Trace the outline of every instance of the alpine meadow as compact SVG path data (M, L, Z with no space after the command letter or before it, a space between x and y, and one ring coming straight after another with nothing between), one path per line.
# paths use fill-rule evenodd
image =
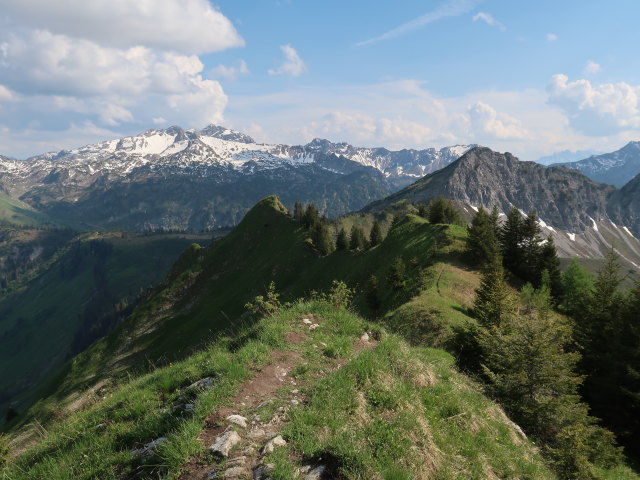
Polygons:
M64 1L0 0L0 480L365 480L640 480L640 64L633 61L640 39L638 2L507 2L503 0L429 0L425 2L165 0Z

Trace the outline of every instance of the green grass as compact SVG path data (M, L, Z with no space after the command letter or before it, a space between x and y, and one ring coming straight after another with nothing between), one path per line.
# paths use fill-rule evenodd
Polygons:
M140 237L133 241L96 234L83 236L52 257L51 265L10 294L0 299L0 391L5 392L0 402L0 412L10 403L21 410L33 400L48 378L60 369L72 353L70 348L83 319L91 319L93 311L105 311L122 298L134 298L140 290L160 281L174 261L193 239L159 236ZM88 240L99 238L113 247L105 256L92 250Z
M353 302L360 313L371 315L363 290L371 274L376 274L380 282L381 315L404 304L420 291L423 270L439 261L458 262L464 247L465 228L430 224L426 220L411 214L389 230L382 244L362 252L340 251L321 258L307 241L308 232L285 213L285 209L275 197L269 197L255 206L237 228L205 249L190 250L184 254L173 269L168 281L158 287L155 292L122 326L73 360L56 380L53 400L40 403L26 417L42 417L49 404L59 402L78 390L123 371L148 369L151 362L177 361L198 350L219 332L244 319L245 303L262 293L269 282L274 281L285 299L305 298L314 290L327 290L334 279L342 280L358 291ZM400 255L407 265L407 288L395 293L387 284L386 277L391 263ZM357 216L357 221L366 221L365 217Z
M486 472L493 472L500 478L553 478L530 443L517 437L498 407L483 396L477 386L455 371L453 358L441 351L412 347L398 337L379 331L382 339L376 348L359 352L353 347L363 331L377 327L352 314L321 302L297 303L292 308L220 339L183 361L159 367L149 374L124 378L106 385L92 395L80 412L50 426L39 441L13 460L3 476L15 480L43 478L112 479L142 471L144 478L176 478L185 461L204 452L197 438L207 414L228 403L243 381L265 364L272 349L295 348L303 357L300 367L291 373L305 378L307 386L302 387L309 401L289 411L290 422L283 432L289 443L285 449L278 449L266 460L275 464L274 479L293 479L296 466L304 461L329 460L335 473L347 478L491 478ZM306 313L320 318L320 327L300 345L284 347L285 331L305 329L299 320ZM130 451L164 435L167 439L152 458L139 460ZM215 378L213 389L195 393L185 388L192 382L207 376ZM187 398L196 405L193 416L178 416L173 409ZM267 419L278 402L262 407ZM316 348L322 343L328 345L323 349Z

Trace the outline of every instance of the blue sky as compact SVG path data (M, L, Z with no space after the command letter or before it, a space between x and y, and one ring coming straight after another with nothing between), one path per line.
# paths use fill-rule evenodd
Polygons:
M0 153L21 158L44 151L61 149L176 124L193 129L213 122L241 130L264 142L306 143L316 136L360 145L411 148L477 143L530 160L561 150L613 150L640 137L640 63L638 59L640 4L636 1L565 1L453 0L392 2L283 0L106 0L51 2L43 0L0 0Z

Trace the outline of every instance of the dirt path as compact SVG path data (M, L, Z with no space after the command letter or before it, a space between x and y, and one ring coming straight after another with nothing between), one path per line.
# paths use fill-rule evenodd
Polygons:
M311 315L305 315L296 320L300 325L308 328L308 333L289 331L286 335L286 340L291 349L273 351L265 365L250 378L244 381L229 403L211 414L205 421L205 426L198 439L204 448L208 449L214 444L221 445L221 451L216 455L210 452L196 457L185 465L180 480L227 479L266 479L269 467L262 462L265 451L287 443L278 435L287 421L287 412L305 401L305 395L299 390L306 385L290 375L295 368L306 364L305 358L293 348L303 343L313 335L313 331L323 321ZM304 465L300 467L301 478L321 479L324 467L316 465ZM377 345L366 333L354 343L354 353ZM342 368L347 359L327 359L333 369Z

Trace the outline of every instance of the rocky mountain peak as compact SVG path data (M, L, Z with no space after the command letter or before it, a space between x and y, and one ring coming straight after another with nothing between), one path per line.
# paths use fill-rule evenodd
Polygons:
M452 164L427 176L384 200L373 204L370 209L375 210L404 199L417 203L427 203L435 197L442 196L476 208L481 205L490 210L495 204L503 213L515 207L525 212L536 211L539 217L548 225L572 232L581 232L592 227L595 220L607 219L607 199L616 188L594 182L579 172L562 167L545 167L533 162L522 162L510 153L499 153L485 147L474 147Z
M243 133L239 132L220 126L211 124L199 131L200 135L205 136L212 137L224 140L237 142L249 144L256 143L253 138Z

